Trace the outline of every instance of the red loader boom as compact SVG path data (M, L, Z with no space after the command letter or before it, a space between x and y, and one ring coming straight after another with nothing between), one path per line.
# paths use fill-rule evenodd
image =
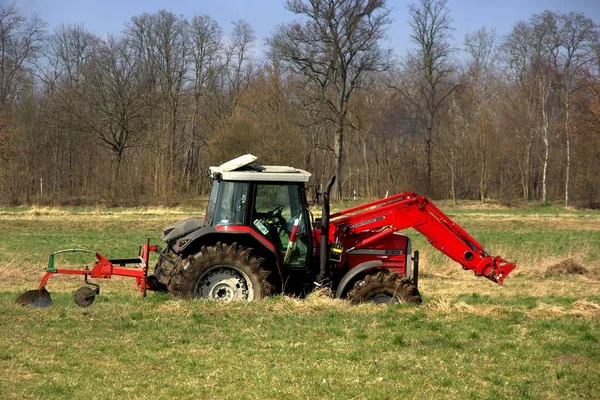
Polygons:
M387 236L404 229L413 228L423 234L433 246L452 259L462 265L463 269L470 269L478 276L483 276L499 284L506 278L515 267L515 263L511 263L498 256L492 256L483 249L482 245L426 198L413 192L405 192L387 198L368 203L330 215L330 229L329 238L331 242L340 244L345 250L344 255L350 255L355 251L380 241L384 241ZM364 237L356 241L359 236Z

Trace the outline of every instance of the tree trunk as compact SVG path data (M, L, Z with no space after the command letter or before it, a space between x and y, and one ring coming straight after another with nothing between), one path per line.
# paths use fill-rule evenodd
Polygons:
M114 171L113 169L113 174L111 187L111 191L112 199L110 200L115 200L117 195L117 187L119 180L120 174L120 170L122 158L122 152L117 152L115 153L116 163Z
M565 208L569 207L569 194L570 172L570 168L571 154L570 143L569 120L569 95L567 91L565 106L565 124L566 146L566 168L565 191Z
M371 178L370 180L369 162L367 154L367 138L364 138L362 145L363 158L365 170L365 182L366 194L369 199L372 197L371 184L370 186Z
M545 108L546 98L545 96L542 106L542 117L543 125L542 130L543 134L544 152L543 171L542 176L542 197L544 205L548 204L547 185L547 175L549 156L549 136L548 131L549 125L548 116Z
M426 174L425 191L425 195L431 196L431 186L432 164L432 127L427 125L426 130L426 135L424 139L425 143L426 159Z
M455 170L454 161L453 159L450 167L451 171L451 198L452 196L453 204L456 205L457 204L456 191L456 175Z
M530 187L531 165L531 155L533 143L533 136L531 136L526 146L524 157L524 165L521 172L522 178L522 182L523 196L526 201L530 200Z
M342 190L343 182L343 162L344 152L343 148L344 136L344 121L345 119L343 113L340 113L337 130L334 141L334 148L336 163L336 189L335 198L338 200L343 200L343 194Z
M486 151L487 153L487 133L488 123L486 120L485 126L481 134L482 136L480 154L480 170L479 189L480 199L482 204L485 204L485 201L487 189L488 161Z

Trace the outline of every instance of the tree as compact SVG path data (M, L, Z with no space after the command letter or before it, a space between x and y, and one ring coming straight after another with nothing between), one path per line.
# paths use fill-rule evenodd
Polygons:
M503 98L506 109L505 117L513 129L515 141L519 144L516 151L520 175L522 196L525 200L529 200L531 196L532 166L532 152L535 136L535 110L532 91L532 86L528 74L531 58L531 47L530 43L532 35L531 28L526 22L521 21L514 25L511 31L506 37L501 46L502 59L507 69L508 83L503 90L504 94Z
M112 188L114 192L120 176L120 169L124 154L127 149L139 144L141 133L146 130L147 103L144 98L143 82L139 81L138 69L136 64L136 60L132 53L132 49L127 39L117 39L111 36L99 48L87 72L89 84L84 96L92 111L87 128L91 131L96 132L101 143L105 146L114 154L116 162L113 172Z
M475 150L478 161L479 181L479 195L481 202L485 202L491 170L490 162L494 156L493 147L494 142L491 136L494 125L492 120L493 110L493 101L497 93L495 82L499 72L494 65L497 54L495 45L496 37L495 32L484 27L471 34L467 34L465 38L465 48L469 58L467 77L469 85L470 101L474 112L473 119L475 127L470 134L475 142Z
M166 200L181 180L175 174L184 161L180 154L183 147L183 135L187 121L183 114L185 96L184 95L185 84L189 78L188 74L192 57L191 44L189 38L189 22L183 17L164 10L151 14L143 14L132 18L126 29L126 37L130 42L141 74L145 75L144 80L147 88L145 98L147 100L149 109L153 110L151 125L153 129L150 135L149 141L155 154L154 184L156 193Z
M34 121L37 111L33 94L35 85L34 68L42 47L45 30L45 23L36 17L27 18L20 13L15 4L11 5L0 5L0 163L0 194L11 202L16 202L22 192L29 196L29 188L28 181L31 177L22 175L30 168L30 164L25 156L26 150L22 144L28 142L28 138L22 136L25 130L35 137L35 131L28 129L36 125ZM21 129L20 122L27 124L27 129ZM20 113L22 103L24 112Z
M556 94L557 72L552 61L556 59L560 43L557 39L557 19L554 13L546 11L539 15L534 15L531 20L532 30L532 51L531 72L536 90L536 97L541 117L538 130L540 133L544 148L542 174L542 199L544 204L548 204L548 176L550 141L550 130L557 113L550 109L555 105L554 98Z
M207 15L196 15L190 23L190 34L193 76L193 95L191 131L185 142L185 154L184 169L182 178L185 182L186 189L190 190L193 185L198 185L201 179L200 165L200 151L205 145L210 132L214 132L214 126L209 126L209 120L206 116L206 110L210 97L215 97L219 94L215 89L219 72L223 67L222 54L224 45L221 28L216 21Z
M333 152L335 157L337 181L336 188L336 196L342 199L345 131L347 124L348 105L353 94L360 86L365 75L370 72L378 72L386 70L389 66L390 53L380 47L379 42L383 37L386 27L390 22L389 13L384 0L287 0L286 9L303 18L303 20L280 26L268 42L271 57L281 60L282 64L298 75L304 77L309 99L308 103L319 103L325 112L318 118L329 121L334 128Z
M426 173L425 192L430 195L432 175L432 147L435 118L444 102L458 86L453 80L455 69L451 62L451 55L453 51L448 41L452 29L450 16L446 0L420 0L418 4L410 4L409 9L410 18L409 23L412 29L411 38L417 45L417 52L409 54L406 60L407 78L403 79L400 85L391 85L412 104L423 129L423 139L425 147L426 167Z
M36 17L26 18L21 15L15 5L3 6L0 9L0 107L4 108L14 101L26 79L23 78L27 68L31 67L38 55L41 47L46 24Z
M249 53L252 44L255 40L255 36L254 29L244 20L233 21L234 28L232 34L231 43L226 54L227 62L230 69L229 78L231 89L231 105L233 110L237 104L238 99L243 89L247 89L250 80L250 76L252 69L248 62Z
M542 201L548 203L548 177L551 143L559 135L551 133L553 127L564 134L566 160L564 193L566 206L569 202L569 191L571 156L571 98L575 92L581 89L584 79L576 79L593 60L593 45L598 35L596 25L581 14L572 13L566 14L545 11L540 14L532 16L528 22L521 22L514 27L503 45L509 67L513 74L514 81L528 100L527 104L531 130L528 148L531 149L534 132L539 135L543 146L542 163ZM563 118L561 131L557 128L561 113Z
M580 90L582 86L577 84L576 77L581 74L583 69L594 61L594 47L599 37L598 26L590 19L579 13L571 12L567 14L559 14L558 19L559 24L556 41L560 44L555 60L556 64L555 68L559 71L561 84L564 113L564 131L566 148L565 195L565 207L569 207L569 189L571 174L571 98L574 93Z

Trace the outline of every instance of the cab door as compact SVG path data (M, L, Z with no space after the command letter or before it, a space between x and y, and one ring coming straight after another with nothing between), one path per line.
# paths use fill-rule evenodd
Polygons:
M251 224L254 229L269 240L277 248L283 265L292 269L306 269L308 257L311 248L310 237L310 226L304 196L304 190L301 184L256 183L255 188L255 198L254 209L251 216Z

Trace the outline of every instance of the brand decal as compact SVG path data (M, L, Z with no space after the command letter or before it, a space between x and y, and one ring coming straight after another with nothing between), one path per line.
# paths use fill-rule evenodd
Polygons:
M358 223L351 225L350 224L350 228L355 228L373 223L378 221L383 220L387 217L383 216L380 216L375 218Z
M403 251L401 250L385 250L385 254L388 255L402 255L403 253Z
M405 254L403 250L395 249L358 249L352 251L351 254L373 255L390 256L397 256Z

